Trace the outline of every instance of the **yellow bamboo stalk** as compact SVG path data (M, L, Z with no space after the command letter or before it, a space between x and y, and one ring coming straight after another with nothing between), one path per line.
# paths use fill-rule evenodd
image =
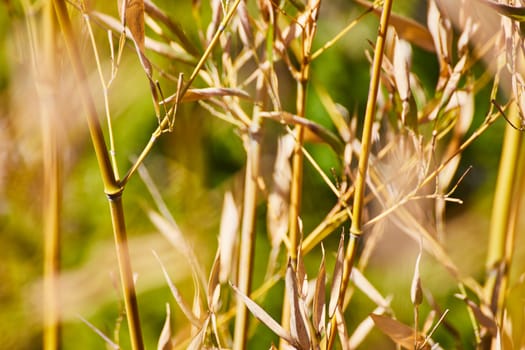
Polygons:
M379 87L382 62L386 36L393 0L385 0L381 15L377 39L375 47L371 78L368 97L361 141L362 146L358 166L358 172L356 177L355 186L354 198L352 210L352 222L350 230L350 237L345 256L341 288L339 299L339 306L342 310L345 296L356 252L357 242L362 234L362 215L364 203L364 196L368 167L368 163L371 145L372 128L375 116L377 96ZM336 329L336 317L333 317L331 321L330 333L328 339L328 350L332 347L335 339Z
M142 333L139 318L139 313L132 271L127 242L127 237L122 200L123 188L117 179L112 166L92 94L86 84L88 80L77 43L77 39L73 31L66 5L65 0L53 0L54 6L61 31L63 35L72 66L77 85L86 115L90 133L102 178L105 192L108 198L111 213L114 237L122 288L132 350L140 350L144 349Z

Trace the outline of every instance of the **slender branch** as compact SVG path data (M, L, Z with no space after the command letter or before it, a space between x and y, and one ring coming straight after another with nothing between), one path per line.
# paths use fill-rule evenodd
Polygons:
M81 100L86 113L90 134L102 177L105 192L108 198L110 207L119 269L130 336L133 350L140 350L144 349L142 334L139 319L139 313L131 265L129 256L122 198L123 187L119 184L114 173L93 98L86 82L88 81L79 50L64 0L54 0L53 3L65 42L80 93Z
M354 200L352 208L352 224L350 230L350 237L344 261L342 281L338 307L343 308L344 299L356 253L357 241L362 236L362 216L369 157L372 138L372 128L375 117L376 103L380 80L382 62L386 36L393 0L385 0L380 20L380 25L375 48L369 92L366 109L361 142L362 146L358 166L358 172L355 184ZM336 321L334 316L331 321L331 327L328 339L328 350L332 347L334 342L336 330Z

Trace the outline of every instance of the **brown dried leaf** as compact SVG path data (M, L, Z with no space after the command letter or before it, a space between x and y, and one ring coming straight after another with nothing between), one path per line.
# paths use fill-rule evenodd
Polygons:
M340 309L341 308L337 308L335 318L336 316L336 325L338 333L339 338L342 346L342 350L349 350L351 349L349 345L349 337L348 332L344 318Z
M300 296L296 275L292 266L291 261L289 261L286 273L285 283L290 302L290 333L292 337L296 342L300 349L306 350L310 349L310 337L308 332L303 308L301 307Z
M389 21L389 25L395 28L399 36L399 37L416 45L423 49L431 52L435 52L432 37L429 31L424 26L410 18L395 14L391 14ZM372 7L372 3L362 0L353 0L357 3L368 8ZM381 13L381 8L374 7L374 13L379 16Z
M414 350L414 329L398 321L393 319L389 316L376 314L371 314L370 316L374 322L377 328L379 328L383 333L389 337L398 345L406 349ZM424 338L420 337L417 341L421 343L424 342ZM425 346L425 349L430 349L430 346Z
M341 287L343 271L344 261L344 234L341 234L339 245L337 252L336 260L334 268L330 297L329 303L328 314L330 320L334 315L337 306L339 302Z
M169 303L166 303L166 317L165 322L158 341L157 350L167 350L171 349L171 337L170 316L170 308Z
M264 324L273 332L278 336L286 341L293 346L297 346L298 344L284 328L276 321L262 308L256 303L247 296L242 293L237 287L232 284L230 285L237 295L242 301L250 311L258 320Z
M397 36L394 36L394 47L393 68L393 72L398 94L401 100L402 106L402 113L401 117L404 125L406 124L405 119L409 112L410 106L409 100L411 96L410 87L410 73L411 57L412 53L410 45L406 42L402 40L399 40Z
M325 253L324 248L321 244L322 250L322 258L318 274L317 275L316 285L314 294L313 305L312 317L313 323L314 328L318 335L320 335L325 331L326 317L326 278L325 257Z
M464 295L456 294L455 296L459 299L464 301L467 305L472 311L476 319L482 327L486 328L490 332L492 336L497 337L498 327L496 321L492 313L488 307L479 306L473 301L469 299Z

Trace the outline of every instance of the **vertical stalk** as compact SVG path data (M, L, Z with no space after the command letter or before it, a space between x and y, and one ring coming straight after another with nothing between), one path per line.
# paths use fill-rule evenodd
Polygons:
M368 163L371 145L372 128L376 109L377 96L379 88L382 62L386 36L393 0L385 0L381 15L377 39L375 47L371 78L366 108L361 141L361 151L359 159L357 177L356 175L354 198L352 210L352 222L350 230L350 237L345 256L343 268L343 273L338 307L342 309L344 304L344 300L352 268L355 258L357 243L362 234L362 215L364 204L364 196L368 167ZM331 348L335 339L336 328L336 316L331 319L331 326L328 341L328 349Z
M60 337L61 331L60 318L58 276L60 271L60 218L62 193L61 158L57 137L58 136L56 114L56 96L52 93L56 84L56 59L57 55L56 36L56 19L51 1L45 6L43 27L44 35L43 66L36 67L39 77L45 75L43 84L49 84L40 88L37 88L41 105L43 150L44 183L43 190L44 249L43 279L44 283L43 298L43 350L55 350L60 348Z
M501 321L509 269L511 261L512 253L507 251L513 247L507 246L509 240L513 241L515 227L512 223L513 212L515 212L518 201L515 197L515 186L521 175L518 171L519 152L522 142L522 132L516 129L508 123L505 129L501 158L498 173L490 223L489 242L486 264L488 274L485 289L493 311ZM513 103L510 108L508 117L510 121L519 125L518 107Z
M254 258L256 210L258 185L260 154L260 114L261 108L259 104L255 104L253 115L252 123L250 127L248 138L248 149L246 169L244 191L243 214L242 218L239 266L239 273L238 288L244 295L250 295L251 291ZM248 328L249 314L247 309L243 302L238 299L234 333L234 339L233 350L244 350L246 347ZM261 73L257 87L259 92L262 90L263 78Z
M133 277L127 242L127 237L121 196L123 189L114 173L93 98L86 83L88 79L82 63L81 57L64 0L52 0L65 42L79 90L80 97L84 107L91 137L104 185L104 190L108 198L111 213L116 250L128 324L130 337L133 350L140 350L144 349L142 334L139 318L139 314Z
M302 150L305 130L303 125L298 125L295 130L295 143L292 155L292 176L290 194L289 223L289 237L290 245L288 254L291 259L292 265L295 266L297 261L297 254L299 250L299 243L301 234L299 224L302 197L303 175L303 154ZM296 114L301 117L305 116L308 82L310 78L311 50L317 27L316 21L320 4L320 0L316 1L308 1L308 6L305 11L309 12L310 17L305 26L303 34L302 50L300 59L301 65L297 85L296 108ZM290 311L289 298L286 294L286 289L283 296L283 303L281 321L282 326L286 329L289 329L290 317ZM280 348L284 349L284 342L281 338L280 343Z

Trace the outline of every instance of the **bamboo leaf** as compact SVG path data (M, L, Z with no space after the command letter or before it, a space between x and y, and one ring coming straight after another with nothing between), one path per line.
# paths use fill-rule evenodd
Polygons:
M421 284L420 271L420 262L422 254L422 245L421 243L419 253L416 260L414 273L411 285L410 294L411 300L414 305L421 305L423 297Z
M498 328L497 324L494 317L491 312L488 308L483 308L486 310L482 310L482 308L475 303L464 295L456 294L455 296L459 299L464 301L467 305L472 311L476 319L480 325L484 327L495 337L497 336Z
M502 3L498 3L494 1L488 0L477 0L495 10L499 14L520 22L525 22L525 7L512 6Z
M236 253L237 235L240 223L240 215L239 210L235 202L234 197L231 191L227 191L224 196L223 206L221 220L219 238L220 262L220 268L219 279L222 284L229 279L233 269L234 261L234 256Z
M312 318L314 328L319 336L321 334L325 331L326 313L326 278L325 257L325 253L323 245L322 248L322 258L319 270L317 276L315 291L314 294Z
M290 299L290 331L292 338L296 341L300 348L306 350L310 348L310 339L307 329L306 322L300 302L300 293L295 273L290 261L289 259L286 275L286 283L287 293Z
M172 348L170 343L171 339L170 315L170 308L168 303L166 303L166 317L165 322L158 341L157 350L168 350Z
M181 294L177 288L172 282L166 269L156 252L152 252L159 263L167 283L174 298L183 313L188 319L195 327L200 327L201 325L197 316L193 313L188 305L183 298Z
M220 285L219 281L220 265L220 253L218 253L215 259L211 270L209 279L208 284L207 296L208 306L210 311L214 312L217 310L220 296Z
M371 314L370 316L374 322L377 328L381 330L384 334L391 338L396 344L406 349L414 350L414 329L411 327L391 318L391 317L384 315L375 314ZM430 345L429 347L428 344L423 349L430 349ZM423 338L417 340L417 341L425 342Z
M231 88L221 88L213 87L215 88L210 88L188 89L182 98L180 102L190 102L202 100L208 100L213 98L231 96L239 97L244 99L251 100L251 96L247 93L239 89ZM175 102L176 98L176 94L174 94L161 101L161 104L165 104Z
M242 293L239 289L232 284L230 285L236 294L243 302L253 315L260 321L264 324L273 332L278 336L286 341L290 344L294 346L298 345L296 341L292 338L290 334L261 307L247 296Z
M328 314L330 319L334 316L339 300L342 280L344 261L344 234L341 234L336 260L333 273L331 290L329 303Z
M391 14L389 20L389 25L395 28L399 36L399 37L416 45L423 49L431 52L435 51L431 34L423 25L409 18L395 14ZM381 13L381 7L374 7L372 3L364 0L353 0L357 3L367 8L372 8L375 14L379 16Z

